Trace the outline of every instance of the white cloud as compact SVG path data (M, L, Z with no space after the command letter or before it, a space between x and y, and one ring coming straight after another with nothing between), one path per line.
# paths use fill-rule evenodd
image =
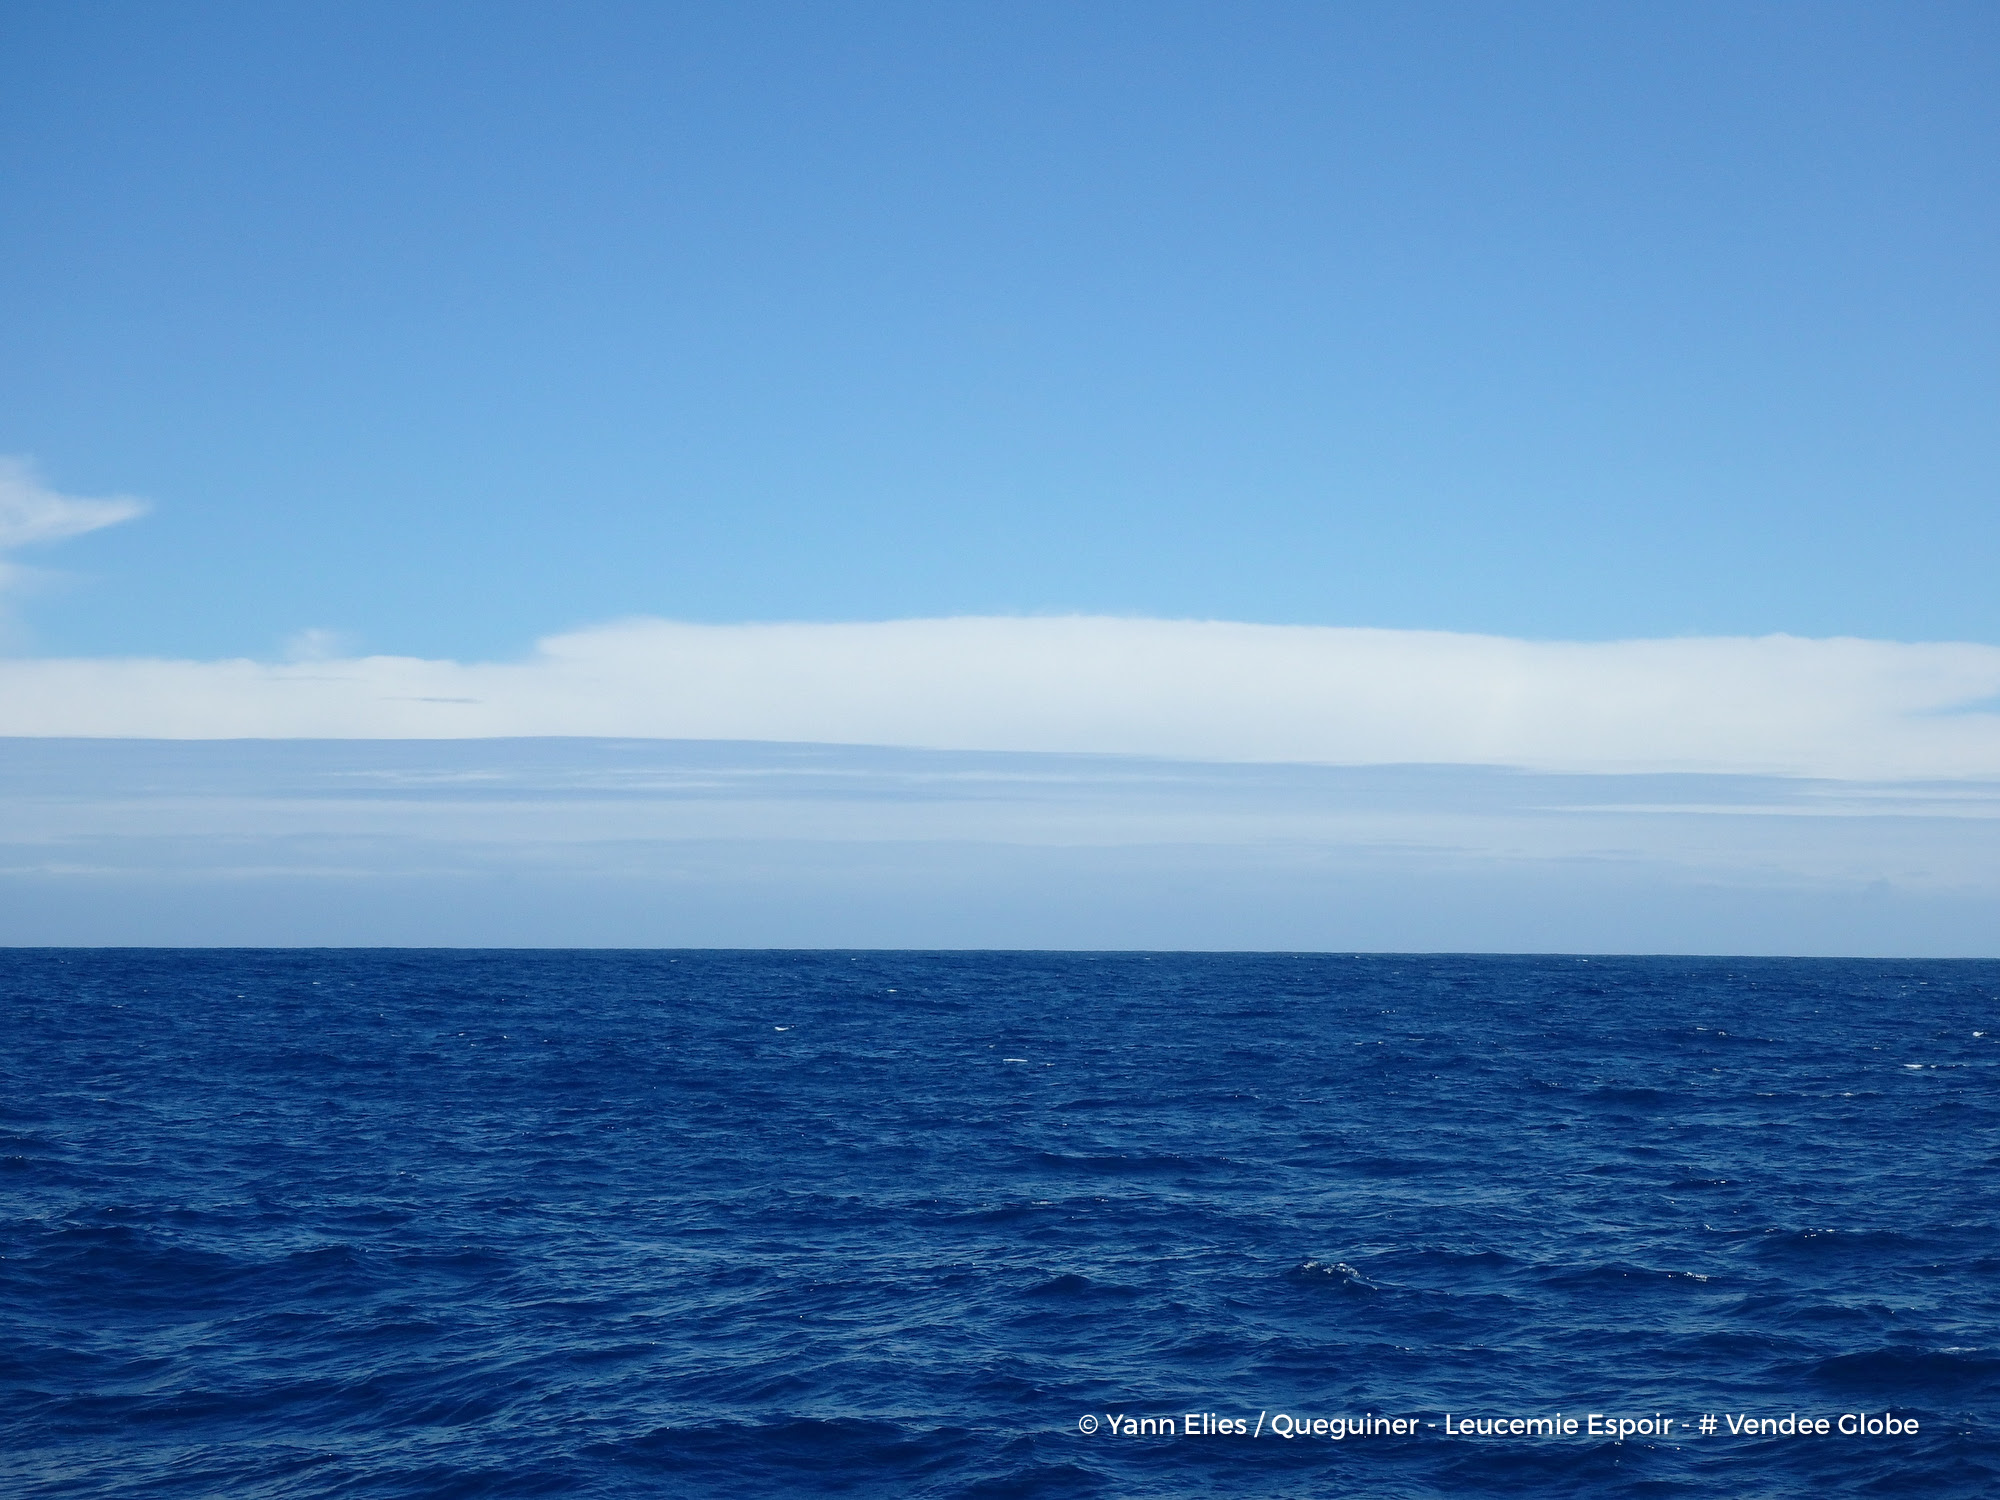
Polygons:
M311 627L296 632L285 641L283 650L287 660L294 662L323 662L332 660L354 649L352 639L347 633L321 627Z
M133 497L81 498L62 495L42 484L29 463L17 458L0 457L0 551L63 540L138 517L148 509L146 503Z
M27 461L0 455L0 602L8 595L18 595L51 578L45 570L26 568L5 556L12 549L64 540L136 517L148 508L144 501L129 497L83 498L62 495L43 485ZM13 632L10 611L0 611L0 640L11 642Z
M58 660L0 662L0 734L212 738L446 738L555 735L788 741L1133 754L1235 761L1491 764L1574 771L1693 770L1864 778L2000 778L2000 715L1977 707L2000 692L2000 647L1777 637L1555 643L1442 633L1091 617L967 618L848 624L694 625L642 618L550 637L522 662L472 664L385 656L279 664L248 661Z

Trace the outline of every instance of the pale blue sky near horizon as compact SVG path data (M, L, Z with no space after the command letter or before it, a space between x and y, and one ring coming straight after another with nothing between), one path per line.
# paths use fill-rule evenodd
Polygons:
M310 626L384 653L505 658L545 633L628 613L710 621L1080 610L1579 638L1767 632L2000 642L1995 176L2000 158L2000 11L1983 4L1067 5L16 4L0 7L0 294L11 354L0 366L0 454L29 455L60 492L146 496L151 515L17 559L70 574L16 604L32 654L269 655Z
M569 738L432 741L0 739L0 945L303 945L1181 949L1989 956L2000 950L2000 786L1990 781L1922 786L1731 775L1546 775L1485 767L1230 765L1143 757L925 751L856 746Z

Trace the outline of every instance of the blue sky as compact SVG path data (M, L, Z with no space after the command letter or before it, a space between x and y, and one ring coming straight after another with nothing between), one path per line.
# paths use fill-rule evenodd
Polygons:
M370 651L492 660L559 630L631 614L710 622L1064 611L1483 632L1570 640L1771 632L2000 643L1995 171L2000 171L2000 17L1991 5L318 5L117 3L0 9L0 291L11 353L0 369L0 445L65 494L143 496L151 514L19 559L57 570L17 603L17 653L273 657L297 630L324 628Z

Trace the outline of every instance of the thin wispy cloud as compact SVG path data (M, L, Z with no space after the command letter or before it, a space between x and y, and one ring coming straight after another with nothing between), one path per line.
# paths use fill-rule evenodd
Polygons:
M640 618L547 638L523 661L476 663L383 656L302 661L17 660L0 663L0 734L206 738L462 738L553 735L873 744L947 749L1111 753L1250 762L1483 764L1578 772L1694 771L1858 778L2000 778L2000 647L1778 636L1573 643L1446 633L1095 617L956 618L841 624L698 625Z
M43 483L29 462L16 457L0 457L0 551L64 540L136 518L148 510L146 501L126 496L86 498L60 494Z
M33 571L13 561L9 554L16 550L63 541L136 518L148 510L146 501L126 496L91 498L64 495L45 485L30 462L17 457L0 457L0 594L19 587L31 577Z
M295 632L284 642L283 653L286 659L293 662L324 662L354 653L354 643L347 633L321 627L312 627Z
M0 741L0 943L707 946L1082 947L1853 953L1990 953L2000 894L2000 784L1903 785L1731 776L1564 776L1457 766L1341 767L1200 764L1152 759L656 740Z

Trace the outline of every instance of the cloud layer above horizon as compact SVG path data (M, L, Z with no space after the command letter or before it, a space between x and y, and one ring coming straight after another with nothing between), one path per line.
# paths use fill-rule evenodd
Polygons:
M279 663L137 659L0 659L0 736L426 739L557 736L740 740L1136 755L1242 762L1483 764L1571 772L1696 771L1871 779L2000 779L2000 647L1771 636L1571 643L1435 632L1077 616L936 618L873 623L705 625L639 618L547 637L522 661L473 663L384 656Z
M0 944L1112 948L1968 955L2000 952L2000 783L1896 785L1742 776L1572 776L1461 766L1332 767L652 739L165 741L13 739L0 740Z

